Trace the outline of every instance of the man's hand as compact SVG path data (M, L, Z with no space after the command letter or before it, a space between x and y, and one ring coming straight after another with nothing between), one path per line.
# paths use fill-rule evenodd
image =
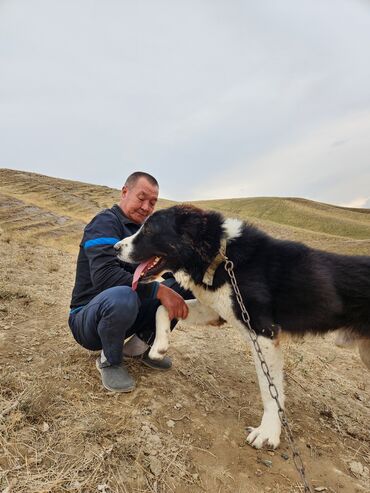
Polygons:
M188 315L188 307L184 300L180 295L170 288L160 283L157 293L157 299L160 300L161 304L167 309L170 320L175 319L185 319Z

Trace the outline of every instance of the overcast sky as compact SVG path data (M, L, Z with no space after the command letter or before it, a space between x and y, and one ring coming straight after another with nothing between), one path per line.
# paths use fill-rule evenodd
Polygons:
M357 0L185 0L0 0L0 167L19 169L119 188L127 174L138 169L153 173L160 182L162 197L178 200L257 196L298 196L336 204L370 208L370 2Z

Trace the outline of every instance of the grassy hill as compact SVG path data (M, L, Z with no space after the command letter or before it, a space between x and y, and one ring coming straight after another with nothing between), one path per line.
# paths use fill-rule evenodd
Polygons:
M0 169L0 226L6 234L44 244L60 247L70 252L75 251L84 225L100 210L111 205L119 200L119 190L106 187L48 177L40 174L4 169ZM316 247L346 253L367 254L370 250L370 209L349 209L298 198L283 198L259 197L191 202L199 207L217 210L228 216L237 217L254 223L276 237L292 239L305 242ZM160 199L158 208L168 207L176 202Z
M269 221L290 227L302 228L310 231L356 239L370 239L370 209L350 209L299 198L287 198L259 197L257 198L245 198L224 200L204 201L196 202L201 207L215 209L229 215L245 218L259 219L263 221Z
M70 252L75 251L78 246L83 227L99 210L110 207L119 200L119 191L105 186L90 185L85 183L54 178L34 173L4 169L0 169L0 228L10 236L35 241L40 244L55 246ZM169 201L159 200L159 207L165 207Z

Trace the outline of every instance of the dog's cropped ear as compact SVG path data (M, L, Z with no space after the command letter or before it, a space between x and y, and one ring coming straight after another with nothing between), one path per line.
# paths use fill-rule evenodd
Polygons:
M188 206L190 207L182 207L176 217L176 229L179 234L186 236L192 240L196 240L202 233L207 222L207 218L203 211L194 207Z

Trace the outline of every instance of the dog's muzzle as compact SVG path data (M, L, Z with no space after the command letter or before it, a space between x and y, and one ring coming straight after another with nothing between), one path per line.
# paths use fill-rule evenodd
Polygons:
M113 248L116 250L118 258L122 261L129 262L131 262L130 255L132 249L131 246L131 242L126 239L120 241L113 245Z

